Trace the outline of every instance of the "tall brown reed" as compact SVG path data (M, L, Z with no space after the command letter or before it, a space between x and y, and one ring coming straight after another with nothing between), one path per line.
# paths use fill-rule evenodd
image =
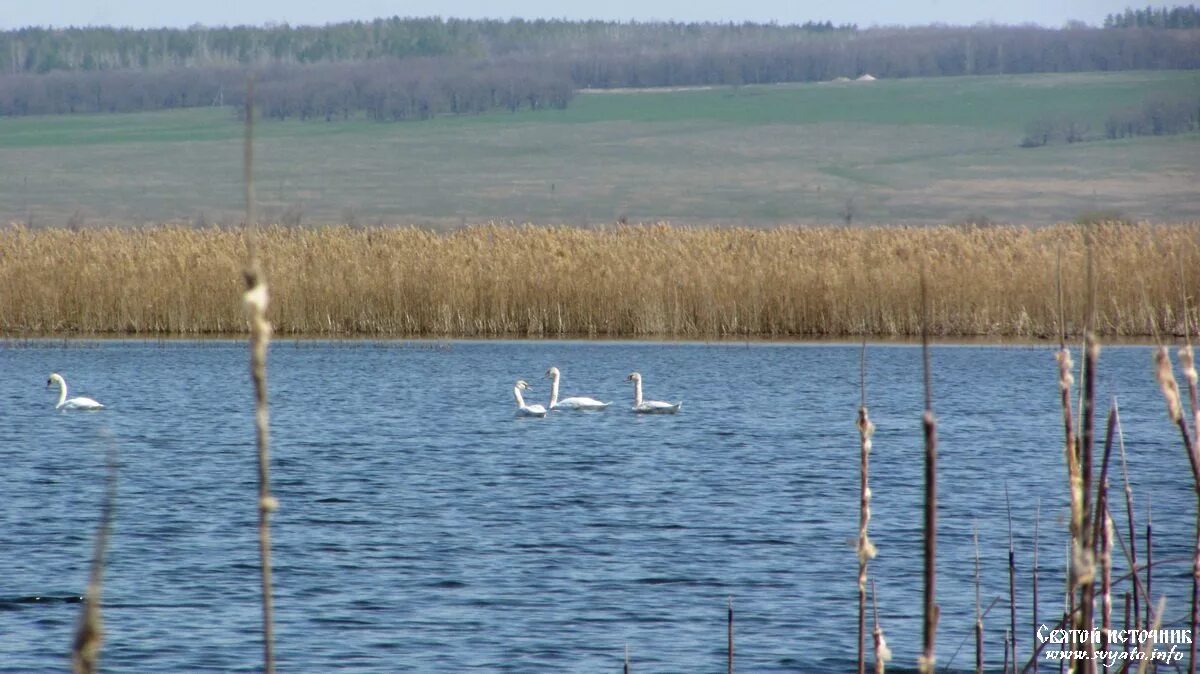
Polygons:
M734 674L734 613L732 605L732 597L729 597L727 607L727 674Z
M1153 558L1153 535L1152 512L1152 499L1149 495L1147 498L1147 517L1145 531L1146 559L1146 578L1144 592L1144 596L1146 600L1146 614L1144 624L1151 625L1151 619L1152 575L1154 565Z
M1011 638L1009 645L1011 649L1011 661L1014 672L1017 666L1017 639L1015 581L1016 574L1015 563L1015 551L1013 538L1011 505L1007 482L1005 482L1005 500L1008 529L1008 558L1010 625L1009 631Z
M278 501L270 494L269 477L269 418L266 367L269 342L272 328L266 317L269 301L268 287L259 258L254 234L253 149L253 80L247 83L247 94L245 114L244 175L246 203L246 225L248 232L247 260L243 275L245 286L243 301L250 330L250 370L254 391L258 489L258 527L261 570L262 616L264 673L274 674L275 668L274 654L273 603L270 534L269 516L278 508Z
M874 674L885 674L886 666L887 662L891 660L892 654L888 646L879 622L878 606L874 580L872 578L871 585L871 592L873 611L873 636L875 660Z
M1151 662L1150 654L1154 651L1156 641L1154 636L1160 628L1165 609L1166 597L1161 597L1154 612L1152 621L1149 621L1151 638L1145 640L1142 646L1142 657L1139 662L1138 674L1146 674Z
M1112 522L1108 510L1108 472L1111 453L1115 438L1117 408L1115 399L1111 402L1107 420L1105 443L1100 476L1097 486L1097 495L1092 539L1094 543L1093 554L1099 561L1101 576L1101 630L1100 651L1105 654L1108 649L1108 637L1111 627L1111 610Z
M110 446L106 456L106 468L105 491L100 520L95 537L87 590L73 638L71 654L73 674L92 674L99 671L99 661L104 635L101 609L105 560L115 512L117 491L117 469L115 449Z
M983 630L981 599L980 549L979 544L978 529L977 524L973 528L973 533L975 548L975 621L974 629L975 633L975 668L976 674L983 674L984 669Z
M1139 584L1136 541L1136 536L1132 490L1129 478L1123 435L1120 420L1119 405L1114 397L1113 403L1116 419L1118 445L1122 470L1127 519L1129 544L1127 553L1131 571L1132 602L1133 628L1137 629L1141 624L1141 618L1139 602Z
M1091 496L1093 465L1096 367L1099 354L1099 346L1094 336L1089 332L1085 339L1084 378L1081 421L1083 427L1079 445L1080 503L1079 513L1080 517L1079 536L1073 551L1076 582L1079 593L1079 611L1077 615L1076 629L1090 633L1094 626L1095 560L1095 551L1090 523L1091 511ZM1092 654L1082 663L1082 669L1087 672L1095 672L1095 642L1088 639L1088 649Z
M866 344L864 340L860 354L860 406L858 411L857 426L860 436L860 513L857 552L859 568L858 575L858 674L865 674L866 668L865 638L866 628L866 598L868 563L876 554L876 549L868 534L868 529L871 516L870 505L871 493L869 485L869 457L872 447L872 438L875 428L869 417L866 401L865 376L866 366Z
M1192 588L1190 620L1192 633L1191 644L1189 648L1189 673L1195 674L1196 669L1197 639L1200 635L1196 632L1200 621L1200 472L1196 482L1197 501L1195 531L1195 554L1192 573ZM1198 378L1190 336L1187 314L1186 295L1184 299L1185 343L1178 351L1180 367L1188 384L1194 432L1200 433L1200 403L1198 399L1197 386ZM1196 457L1200 449L1196 447L1196 437L1192 438L1192 455ZM1200 456L1194 462L1200 465Z
M1056 333L1054 255L1061 247L1067 269L1081 264L1082 234L1077 226L960 228L956 227L719 229L661 225L580 228L482 225L440 235L419 228L265 227L258 234L260 259L270 272L274 298L269 315L279 334L441 336L742 336L919 335L921 328L919 298L902 279L913 279L924 257L935 301L928 309L930 335L1005 335L1048 338ZM68 230L1 227L0 332L178 334L245 333L246 327L235 306L246 232L236 229L166 227ZM1162 225L1096 226L1097 283L1106 289L1105 301L1097 304L1096 324L1107 334L1147 335L1153 322L1178 326L1178 313L1166 301L1144 307L1135 278L1152 298L1174 297L1177 281L1158 261L1169 250L1193 269L1200 264L1200 224ZM1064 300L1082 307L1085 288L1081 279L1066 279ZM1079 334L1080 325L1065 325L1066 331Z
M924 553L923 650L918 662L921 674L932 674L936 667L936 633L939 611L936 601L937 500L937 423L932 408L932 385L931 381L928 330L928 295L926 275L923 268L920 278L920 293L922 312L922 351L925 409L922 417L925 455L924 484Z
M1168 415L1179 429L1183 444L1191 465L1197 498L1196 519L1196 538L1194 547L1193 578L1190 619L1193 645L1190 649L1189 669L1194 672L1196 664L1195 653L1195 643L1197 635L1198 608L1197 604L1198 582L1200 582L1200 456L1184 416L1177 383L1170 365L1169 355L1166 346L1160 346L1155 353L1156 376L1168 408ZM1197 410L1195 386L1196 373L1190 344L1180 350L1181 365L1189 382L1193 411ZM1200 421L1200 411L1193 416Z

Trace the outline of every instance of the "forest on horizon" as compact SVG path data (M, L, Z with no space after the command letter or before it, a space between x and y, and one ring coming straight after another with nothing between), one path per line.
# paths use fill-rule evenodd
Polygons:
M317 26L211 27L195 26L184 29L74 28L29 28L0 32L0 116L135 111L243 104L245 77L253 75L260 112L267 118L336 120L354 117L390 121L499 110L565 108L577 90L634 87L723 86L821 81L867 74L882 78L1200 68L1200 11L1192 6L1132 11L1108 17L1102 29L1074 22L1063 28L994 25L866 28L819 21L796 25L538 20L482 20L398 17Z

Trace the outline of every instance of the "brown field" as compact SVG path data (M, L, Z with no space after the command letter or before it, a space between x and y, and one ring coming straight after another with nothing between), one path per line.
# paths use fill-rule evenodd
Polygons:
M1200 294L1200 223L1045 227L827 227L759 229L701 228L661 225L581 228L485 225L443 234L416 228L263 228L257 236L271 292L270 319L286 335L675 337L902 336L920 334L919 275L923 264L929 274L931 334L942 336L1053 337L1058 334L1056 264L1061 254L1067 331L1079 334L1086 310L1086 236L1093 236L1097 332L1130 337L1182 332L1182 297ZM246 243L244 230L176 227L32 230L15 226L0 231L0 329L5 335L68 334L196 335L242 333L247 330L240 301Z

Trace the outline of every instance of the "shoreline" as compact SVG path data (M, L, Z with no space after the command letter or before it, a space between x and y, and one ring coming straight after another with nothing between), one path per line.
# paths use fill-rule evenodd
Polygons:
M884 336L876 335L860 336L829 337L765 336L727 337L618 336L606 337L569 336L555 337L507 335L495 336L412 336L359 334L355 335L325 335L319 334L289 335L273 334L272 345L284 343L375 344L414 348L445 348L457 344L494 343L538 343L604 345L650 345L776 347L871 346L921 347L921 336ZM110 334L72 334L0 335L0 348L16 348L25 343L42 345L57 342L81 344L119 342L144 343L242 343L249 339L249 333L228 333L201 335L172 334L166 335ZM1058 338L1047 338L1012 336L929 336L929 344L942 347L1037 347L1058 348ZM1156 340L1153 336L1100 336L1096 338L1105 347L1151 347L1181 343L1184 335L1172 335L1165 339ZM1075 335L1067 338L1065 342L1068 348L1083 341L1083 336Z

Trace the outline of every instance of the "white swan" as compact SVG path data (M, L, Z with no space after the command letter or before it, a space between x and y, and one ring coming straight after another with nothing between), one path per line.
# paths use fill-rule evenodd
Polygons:
M638 413L646 413L673 414L679 411L683 401L674 404L662 401L648 400L643 400L642 385L642 378L640 373L634 372L629 375L626 380L634 382L635 394L634 404L632 410Z
M559 385L561 373L557 367L550 367L546 373L546 377L552 379L549 409L574 410L602 410L609 406L612 402L605 402L589 397L567 397L561 400L558 399Z
M64 378L57 373L50 373L47 383L47 387L57 383L60 387L60 393L56 409L79 410L96 410L103 409L104 405L91 398L83 397L78 397L67 399L68 392L68 388Z
M533 390L524 380L518 380L513 390L513 393L517 403L519 416L526 416L545 417L547 413L546 408L539 404L530 405L526 405L521 394L521 390Z

